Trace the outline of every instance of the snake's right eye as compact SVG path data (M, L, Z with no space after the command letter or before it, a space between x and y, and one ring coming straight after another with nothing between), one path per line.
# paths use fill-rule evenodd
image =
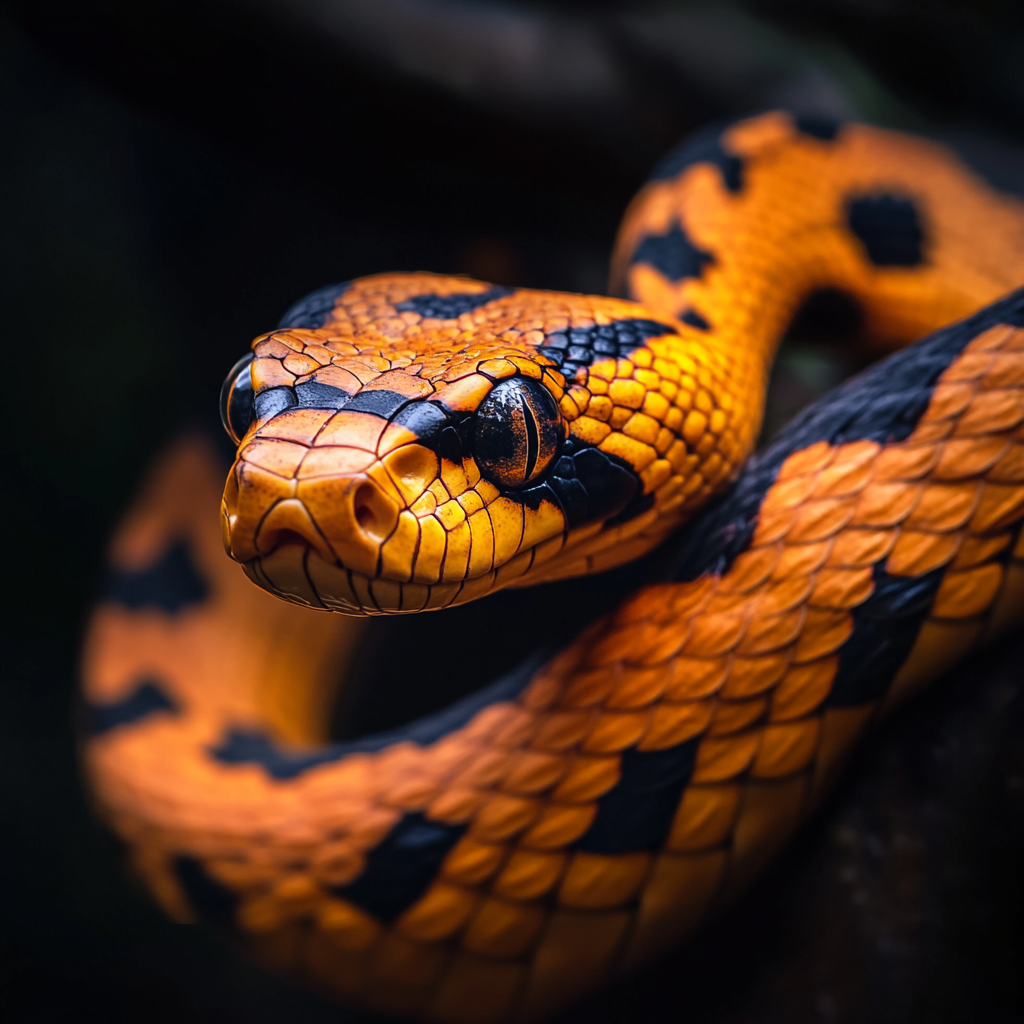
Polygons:
M251 378L251 365L255 355L250 352L237 361L229 373L222 386L220 393L220 414L223 426L236 445L239 443L254 419L254 395Z

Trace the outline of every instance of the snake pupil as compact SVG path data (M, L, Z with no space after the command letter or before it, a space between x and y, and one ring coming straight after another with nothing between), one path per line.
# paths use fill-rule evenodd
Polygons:
M254 396L251 377L251 364L254 357L251 351L237 361L229 373L222 386L220 394L220 413L223 426L234 442L238 444L247 431L254 418Z

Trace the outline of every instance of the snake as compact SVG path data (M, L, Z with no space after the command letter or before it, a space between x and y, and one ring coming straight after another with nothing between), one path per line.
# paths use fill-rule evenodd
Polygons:
M123 843L130 869L175 921L212 923L267 968L352 1007L404 1019L482 1024L539 1020L666 953L740 895L814 811L869 728L969 653L1021 623L1024 604L1024 204L994 191L942 144L870 125L773 111L704 130L668 153L627 209L614 247L608 296L537 291L424 272L379 274L314 291L255 341L224 382L220 412L236 454L225 484L217 450L201 434L184 434L160 455L114 536L82 649L83 766L96 808ZM657 572L580 630L540 653L530 649L530 615L502 623L497 643L523 649L522 665L502 676L460 658L458 639L437 616L437 655L474 690L451 706L385 733L331 742L326 722L367 616L437 611L511 588L603 572L649 554ZM874 362L801 412L757 450L770 370L780 341L808 297L837 292L855 303Z

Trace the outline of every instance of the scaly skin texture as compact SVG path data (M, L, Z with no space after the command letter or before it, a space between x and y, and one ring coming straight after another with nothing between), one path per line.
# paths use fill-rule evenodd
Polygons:
M108 593L90 623L82 670L93 730L84 755L97 801L157 899L177 920L210 919L236 932L263 962L348 1002L400 1016L467 1023L535 1020L663 951L740 892L810 813L868 724L1024 615L1024 292L994 301L1024 280L1024 208L989 191L937 146L864 126L803 123L777 112L740 123L672 155L629 209L617 247L612 279L636 301L514 290L423 274L380 275L311 296L254 345L255 418L243 433L222 502L222 539L217 532L218 465L202 440L185 439L164 456L114 542ZM664 581L642 588L543 664L532 664L450 712L383 737L321 747L332 674L357 640L360 618L315 614L297 604L364 614L447 607L497 589L598 570L637 556L672 535L664 547ZM801 300L820 287L839 287L861 302L872 338L889 348L974 314L891 357L803 412L766 450L751 458L773 348ZM503 394L508 436L480 433ZM253 589L220 550L221 539L252 579L290 604Z

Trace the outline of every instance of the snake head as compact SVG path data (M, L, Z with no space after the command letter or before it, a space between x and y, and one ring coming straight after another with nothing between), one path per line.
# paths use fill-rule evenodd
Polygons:
M480 282L422 274L389 274L318 292L289 312L280 329L258 339L231 372L222 392L222 419L239 448L225 490L222 509L225 547L256 584L291 601L358 614L416 611L462 603L497 589L589 572L628 560L657 543L677 521L685 500L681 470L699 460L682 438L685 416L662 391L678 396L681 388L654 369L659 339L678 346L685 325L654 321L632 302L492 287ZM663 359L663 373L681 377L674 363Z

